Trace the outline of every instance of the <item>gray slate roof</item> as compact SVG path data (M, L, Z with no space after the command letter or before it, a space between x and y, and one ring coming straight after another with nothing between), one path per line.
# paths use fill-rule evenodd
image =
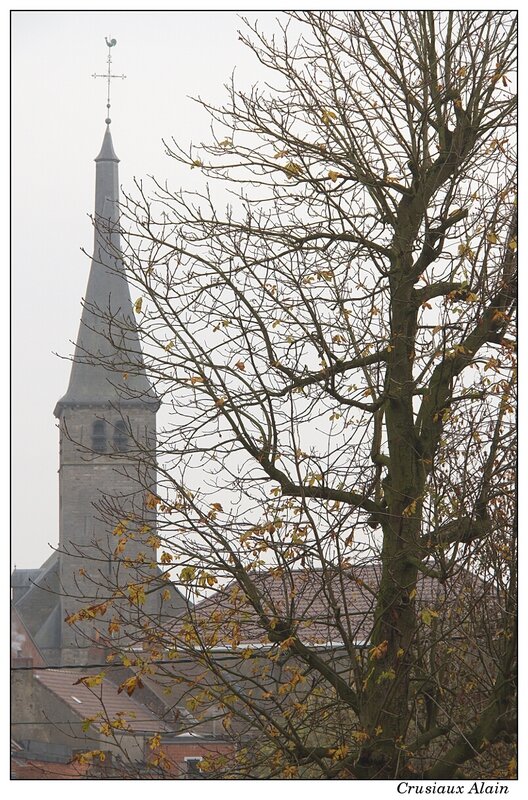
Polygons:
M59 580L59 554L56 550L39 570L14 570L12 580L13 588L27 583L26 591L22 594L20 591L15 593L18 599L14 600L14 607L38 646L44 649L58 647L60 640L60 603Z
M118 225L119 186L118 181L118 159L114 150L109 126L107 126L101 150L96 159L95 227L93 256L67 393L57 403L54 415L59 416L64 406L102 404L120 405L132 402L146 402L158 406L158 401L146 376L129 288L123 263Z

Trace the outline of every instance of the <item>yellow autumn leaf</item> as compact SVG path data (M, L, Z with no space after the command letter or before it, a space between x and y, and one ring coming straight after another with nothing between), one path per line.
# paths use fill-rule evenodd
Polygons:
M89 688L102 684L105 676L104 672L95 675L83 676L73 683L75 685L82 684Z
M336 113L332 111L324 108L321 117L321 121L326 125L330 125L332 120L337 118L337 117Z
M392 667L387 670L382 672L381 673L378 677L376 683L380 683L383 681L387 680L391 681L395 679L396 675L395 671Z
M383 640L380 644L373 647L369 650L369 658L372 660L378 660L382 658L386 655L388 648L388 640Z
M100 750L94 750L89 752L77 753L73 756L73 761L81 765L89 764L94 758L98 758L100 762L105 762L106 756L104 752Z
M106 601L98 604L92 605L85 609L84 614L87 617L91 619L95 618L98 616L104 616L108 609L109 603L110 602Z
M368 733L366 731L362 731L358 730L359 731L353 731L351 735L354 739L356 741L360 743L366 742L370 737Z
M142 308L143 298L139 297L136 301L134 305L134 309L137 314L141 313Z
M402 511L402 516L406 517L410 517L411 516L416 512L417 502L418 501L414 500Z
M159 733L156 733L154 736L147 740L150 749L153 750L157 749L160 746L161 742L161 738Z
M507 247L513 251L515 251L517 248L517 240L516 238L512 238L509 242Z
M341 759L346 757L349 751L349 747L345 744L339 747L329 751L329 755L331 755L333 761L337 761Z
M287 174L288 178L292 179L293 178L301 175L302 171L302 167L298 164L292 161L290 161L285 165L284 170Z
M486 236L486 241L491 244L497 244L499 240L498 239L497 235L493 232L489 232Z
M194 159L191 165L191 169L196 168L203 166L202 161L199 159Z
M162 499L150 492L147 492L146 498L145 500L145 504L148 509L155 509L161 502Z
M130 602L138 605L142 605L146 599L146 595L143 586L139 585L130 584L128 587L128 595Z
M336 182L338 178L342 177L341 173L331 170L328 173L328 177L332 182Z
M118 619L114 618L109 622L108 627L108 632L111 634L120 630L120 623Z
M187 566L182 569L180 573L180 580L185 583L192 581L196 574L196 568L191 566Z
M116 526L112 531L113 535L120 536L124 534L129 523L130 522L126 519L122 519Z
M128 537L122 537L118 540L118 544L114 550L114 556L118 556L120 554L125 550L128 539Z
M130 697L137 688L143 688L143 683L140 677L136 675L129 678L124 681L118 688L117 693L119 694L124 690Z
M433 618L437 618L439 613L429 608L425 608L420 611L420 616L425 625L430 626L432 622Z
M318 270L316 274L318 279L322 279L328 281L332 279L333 275L334 275L333 270L328 269L324 269L322 270Z
M472 262L475 256L474 252L468 244L460 244L458 248L458 254L463 257L467 259Z

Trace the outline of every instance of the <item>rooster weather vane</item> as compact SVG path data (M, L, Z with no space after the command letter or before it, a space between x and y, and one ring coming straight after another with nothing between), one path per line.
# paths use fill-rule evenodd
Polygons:
M126 74L116 75L112 74L111 69L112 60L111 53L111 48L117 44L117 40L114 38L105 37L105 41L108 48L107 65L108 65L106 74L101 74L93 73L92 78L105 78L107 81L107 116L105 120L106 124L111 124L110 113L110 101L111 79L117 78L122 79L126 78Z

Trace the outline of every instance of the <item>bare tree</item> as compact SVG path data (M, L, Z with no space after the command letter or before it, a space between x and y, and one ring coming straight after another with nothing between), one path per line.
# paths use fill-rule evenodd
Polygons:
M189 598L188 615L174 619L169 600L158 615L142 615L136 634L145 647L135 671L189 701L193 712L212 715L239 744L235 761L211 760L207 769L241 777L497 777L515 773L510 741L515 729L515 608L514 467L515 348L512 330L516 295L515 106L516 16L509 12L368 12L291 12L280 16L273 37L248 23L240 38L269 70L269 83L243 91L230 84L225 106L217 108L198 100L211 116L210 142L188 149L166 142L168 156L192 168L193 192L174 192L160 181L127 197L121 210L124 259L136 296L137 323L149 376L171 417L158 436L158 490L146 494L146 510L158 509L157 530L147 530L140 514L124 514L110 497L103 510L121 538L114 558L126 560L128 542L146 537ZM114 657L131 660L114 636ZM145 566L144 591L149 592L149 572Z

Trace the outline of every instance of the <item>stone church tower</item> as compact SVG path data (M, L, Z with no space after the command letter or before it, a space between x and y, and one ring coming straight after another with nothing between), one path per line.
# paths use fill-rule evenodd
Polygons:
M111 612L121 618L121 631L126 633L126 604L115 599L116 586L132 586L140 580L137 569L152 579L152 587L142 608L152 615L159 607L161 592L156 590L156 554L139 528L155 529L155 510L145 505L146 492L155 490L155 443L158 400L146 377L129 289L123 265L118 229L118 163L108 123L96 165L94 250L68 389L55 408L60 434L59 503L59 548L40 570L15 570L13 576L13 603L49 664L89 663L94 644L108 636L108 615L103 619L80 620L73 626L64 619L84 607L111 600ZM116 554L116 547L122 537L114 532L121 524L125 537L132 533L122 554ZM171 588L174 608L183 605L179 593Z
M118 539L111 532L128 513L145 517L146 511L144 477L153 491L155 476L148 476L148 462L152 464L155 447L156 415L159 403L146 378L135 323L129 288L123 268L117 223L118 217L118 161L108 124L101 149L96 159L96 176L93 256L67 393L58 401L54 412L59 421L60 440L59 495L59 533L62 634L61 643L63 664L82 658L82 645L75 630L86 625L70 626L63 619L79 605L95 604L110 597L117 582L133 582L134 578L114 575L116 565L112 557ZM155 552L146 552L139 542L129 542L126 557L135 557L141 549L149 561L155 560ZM138 475L137 460L144 453L147 475Z

